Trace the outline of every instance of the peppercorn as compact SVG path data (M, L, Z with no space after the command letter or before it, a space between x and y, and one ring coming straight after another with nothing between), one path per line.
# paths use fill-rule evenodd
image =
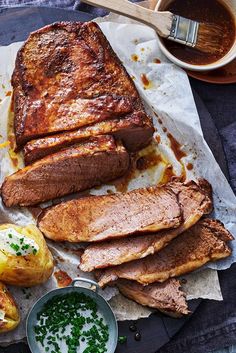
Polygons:
M141 340L141 336L140 332L136 332L134 337L136 341L140 341Z
M132 332L136 332L137 330L137 328L135 324L131 324L129 327L129 330Z

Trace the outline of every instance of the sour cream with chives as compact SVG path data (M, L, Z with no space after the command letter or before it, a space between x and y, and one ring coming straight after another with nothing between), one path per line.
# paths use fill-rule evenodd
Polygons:
M11 228L6 228L8 229L4 229L0 230L0 251L16 256L21 256L32 255L30 254L36 255L39 250L39 246L38 245L33 239L29 238L18 232L15 229Z

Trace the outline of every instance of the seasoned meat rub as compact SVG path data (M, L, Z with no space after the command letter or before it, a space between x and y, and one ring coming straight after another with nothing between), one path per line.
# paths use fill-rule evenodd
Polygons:
M120 279L115 283L121 293L128 298L135 301L140 304L146 306L157 309L160 311L165 313L170 316L177 317L188 314L189 312L186 300L186 295L181 289L180 282L176 279L170 279L162 283L156 283L144 286L134 281L124 280Z
M174 182L167 185L178 195L178 199L183 213L183 224L176 228L162 231L152 235L140 235L109 241L89 245L86 249L81 258L80 268L84 271L91 271L95 269L116 265L142 258L159 251L169 243L175 237L196 223L202 216L204 214L210 213L212 209L211 190L210 184L205 180L199 180L199 185L192 181L186 183Z
M18 205L23 206L32 205L59 197L75 192L81 191L123 175L129 169L129 155L122 145L116 144L112 136L103 136L94 138L82 144L73 146L43 158L31 165L26 167L7 177L4 182L1 189L1 193L4 204L9 207Z
M139 95L132 80L129 76L97 24L92 22L83 23L75 22L58 22L42 28L32 33L17 54L16 63L12 79L12 84L14 92L15 132L17 144L19 148L29 140L59 132L69 131L110 119L128 117L132 120L138 114L149 130L149 134L145 136L147 145L153 132L153 127L143 108ZM144 138L141 143L145 144Z
M133 280L143 284L147 284L155 282L163 282L169 278L181 275L192 271L204 265L205 263L227 257L231 254L231 250L226 242L233 239L233 236L226 230L221 222L217 220L207 219L203 219L188 230L181 234L170 242L171 243L159 252L142 259L119 265L103 270L97 270L97 275L99 279L99 284L103 286L120 278Z
M159 230L178 227L182 220L181 210L175 193L166 185L161 187L152 187L134 190L124 194L116 194L100 196L92 196L69 201L60 204L47 209L39 219L38 226L45 236L54 240L59 241L81 242L84 241L98 241L113 238L125 237L136 232L155 232Z

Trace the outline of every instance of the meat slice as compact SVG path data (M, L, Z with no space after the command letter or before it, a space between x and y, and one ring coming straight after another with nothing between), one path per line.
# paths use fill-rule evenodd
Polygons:
M32 165L26 167L7 177L4 182L1 189L2 198L5 205L9 207L18 205L23 206L27 206L36 204L75 192L81 191L111 180L123 175L129 169L129 155L122 145L116 143L113 137L109 136L100 136L82 144L73 146L39 160Z
M134 152L146 146L151 140L153 133L153 127L149 118L141 113L133 114L124 118L107 120L89 126L83 127L74 131L65 132L29 141L25 146L23 151L25 164L30 164L39 159L47 155L58 151L63 148L67 147L85 140L92 136L92 137L106 134L111 134L123 142L124 145L129 151Z
M120 278L133 280L143 284L147 284L155 282L165 282L168 278L181 275L195 270L210 261L218 260L226 257L231 254L231 250L226 242L233 239L232 235L226 230L221 222L217 220L207 219L202 219L195 225L171 241L169 245L156 254L149 256L145 258L116 266L103 270L97 270L100 285L103 286Z
M167 185L178 195L178 199L183 213L183 223L177 228L162 231L152 235L139 235L126 238L103 242L89 245L86 249L81 258L80 268L84 271L91 271L95 269L116 265L142 258L159 251L169 243L175 237L196 223L202 216L204 214L210 213L212 209L211 190L210 184L205 180L199 180L199 184L197 184L193 181L186 183L174 182Z
M59 241L81 242L84 241L98 241L113 238L123 237L136 232L154 232L162 229L178 227L182 220L181 210L178 203L176 194L167 186L161 187L152 187L134 190L124 194L116 194L100 196L92 196L69 201L57 205L46 210L39 219L38 226L45 236L54 240Z
M75 22L58 22L40 29L32 33L17 54L15 69L12 78L12 84L14 92L15 134L18 147L33 139L54 133L73 130L109 119L118 118L140 114L147 120L150 121L145 112L138 93L133 82L97 24L92 22L83 23Z
M144 286L134 281L124 280L120 279L115 283L121 293L128 298L142 305L157 309L162 312L174 317L180 317L189 313L188 306L186 301L186 297L185 293L181 290L181 286L179 280L175 279L170 279L162 283L156 283Z

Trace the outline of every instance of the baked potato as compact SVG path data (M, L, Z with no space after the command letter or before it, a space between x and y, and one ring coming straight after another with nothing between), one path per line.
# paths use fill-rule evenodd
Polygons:
M13 298L8 290L5 285L1 282L0 283L0 333L2 333L15 329L18 325L20 321L20 316L19 311L15 302Z
M33 225L29 225L25 227L22 227L10 224L2 224L0 227L0 280L8 284L19 286L28 287L43 283L51 276L53 269L53 259L42 234L37 227Z

